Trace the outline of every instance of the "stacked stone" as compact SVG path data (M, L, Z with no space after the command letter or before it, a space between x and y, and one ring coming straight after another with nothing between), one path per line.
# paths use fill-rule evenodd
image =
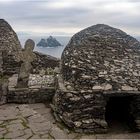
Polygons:
M1 57L0 55L1 58L5 57L5 59L3 59L2 70L3 73L5 70L5 68L7 68L6 72L11 73L14 71L16 71L14 66L14 60L17 65L20 58L21 51L21 47L20 43L16 34L12 28L4 19L0 19L0 46L1 54L0 52ZM13 61L11 61L12 59Z
M54 87L54 75L41 75L37 74L39 75L34 74L30 74L29 79L28 86L31 86L29 87L34 86L36 85L42 87L40 86L44 87L42 86L50 87Z
M105 120L105 107L106 103L100 91L98 91L93 94L93 92L91 91L72 91L65 89L66 88L62 86L63 84L59 78L58 84L59 82L59 86L56 88L58 89L54 97L54 108L55 116L59 117L67 126L71 128L77 132L92 133L103 133L107 132L107 124Z
M33 52L35 53L37 58L32 64L34 69L35 69L36 73L39 73L39 70L49 68L53 68L54 70L55 67L59 67L59 64L60 60L52 56L47 55L37 52Z
M98 25L92 26L74 35L65 49L62 55L61 60L61 72L57 78L57 91L54 98L54 111L57 116L70 127L75 129L75 131L82 132L106 132L108 127L105 118L105 109L108 97L106 96L121 96L140 95L140 44L137 40L118 29L113 28L107 25L98 24ZM137 100L137 105L135 105L131 111L134 112L134 107L139 112L140 106ZM134 118L136 120L137 117L135 115Z
M17 82L18 76L19 75L15 74L13 76L8 79L9 83L8 85L8 89L7 102L10 103L38 103L47 102L51 101L53 97L55 92L54 83L54 77L52 76L46 76L44 80L44 76L42 77L41 77L38 75L30 75L29 80L28 87L21 88L17 88ZM43 79L44 81L41 80ZM50 82L51 80L51 84Z
M0 19L0 47L2 50L6 50L7 52L8 53L13 54L13 55L15 59L15 60L19 60L20 56L21 47L20 43L16 34L12 28L4 19Z
M106 25L101 25L99 24L86 29L73 36L71 40L65 49L62 56L62 73L65 81L70 82L75 89L100 89L105 90L103 89L109 86L111 90L124 90L129 88L131 90L140 90L140 44L137 40L118 29L113 28Z
M0 79L0 105L7 103L7 94L8 88L7 90L8 84L8 80L6 79Z
M11 75L17 73L19 73L19 69L21 64L21 61L17 62L19 61L15 61L14 56L13 54L8 54L6 50L5 49L2 53L3 65L2 69L3 67L3 75Z
M3 73L3 69L2 68L3 64L2 51L1 49L0 52L0 75L4 74Z

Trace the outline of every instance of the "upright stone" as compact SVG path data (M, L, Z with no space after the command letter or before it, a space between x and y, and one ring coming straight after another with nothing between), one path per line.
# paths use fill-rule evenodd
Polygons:
M30 74L32 69L32 65L31 63L35 60L36 56L33 52L33 51L35 44L33 40L29 39L28 39L25 44L25 48L24 46L25 49L22 54L21 60L23 63L21 64L20 73L19 72L17 87L21 88L21 87L25 88L23 87L28 87L29 75Z

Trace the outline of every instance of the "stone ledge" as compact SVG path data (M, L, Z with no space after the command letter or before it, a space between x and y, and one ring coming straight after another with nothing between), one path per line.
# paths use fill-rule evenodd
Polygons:
M17 83L17 81L18 75L14 75L11 77L9 79L8 91L7 100L8 103L40 103L48 101L51 101L55 93L54 81L54 77L51 75L45 75L41 77L42 76L33 74L35 75L30 74L28 87L22 88L20 88L16 87ZM37 84L38 83L40 84Z
M51 101L54 95L55 91L55 89L53 88L49 88L39 89L35 88L37 89L32 89L26 88L28 89L15 89L15 90L13 89L8 92L7 98L7 102L10 103L43 103L41 102Z

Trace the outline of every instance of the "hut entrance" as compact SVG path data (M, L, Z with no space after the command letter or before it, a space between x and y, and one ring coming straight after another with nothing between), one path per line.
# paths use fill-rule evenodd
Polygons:
M131 131L131 128L133 124L133 118L130 113L131 110L130 105L133 98L132 96L127 96L129 97L125 96L126 97L122 96L124 97L110 97L108 101L107 100L106 111L106 115L105 113L106 120L108 124L109 128L109 132L122 132L127 131L125 132Z

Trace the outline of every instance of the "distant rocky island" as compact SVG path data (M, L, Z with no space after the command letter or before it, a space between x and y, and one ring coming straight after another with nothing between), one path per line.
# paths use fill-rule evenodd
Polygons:
M55 40L57 39L51 36L48 37L50 38L45 39L41 39L39 43L38 42L37 46L42 47L55 47L62 46L62 44L57 40Z

